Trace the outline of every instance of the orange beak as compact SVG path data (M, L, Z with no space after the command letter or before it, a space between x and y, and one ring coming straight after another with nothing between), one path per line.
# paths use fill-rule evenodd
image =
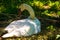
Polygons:
M21 9L18 9L18 17L20 17L21 13Z

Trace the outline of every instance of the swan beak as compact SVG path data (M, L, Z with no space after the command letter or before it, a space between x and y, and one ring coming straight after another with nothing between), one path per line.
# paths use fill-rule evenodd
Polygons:
M22 9L18 9L18 18L20 16L22 11L20 10Z
M18 9L18 12L21 13L22 12L21 9Z

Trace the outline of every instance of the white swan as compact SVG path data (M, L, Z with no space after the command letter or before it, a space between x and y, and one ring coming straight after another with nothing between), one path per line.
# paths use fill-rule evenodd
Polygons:
M28 18L21 20L14 21L7 26L4 30L7 30L8 32L8 33L3 35L2 37L5 38L15 36L19 37L24 36L28 36L39 33L41 30L40 25L41 27L40 21L35 17L33 9L28 5L26 4L21 4L21 6L19 7L23 13L24 10L27 10L30 14L30 16Z

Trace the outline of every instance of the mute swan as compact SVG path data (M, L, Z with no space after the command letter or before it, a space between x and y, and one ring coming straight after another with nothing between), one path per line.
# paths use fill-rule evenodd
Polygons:
M30 14L30 16L28 18L20 20L17 20L10 23L4 30L8 31L9 32L5 34L1 37L3 38L12 37L14 36L19 37L24 36L28 36L39 33L41 31L41 27L39 26L41 26L40 21L36 18L33 10L29 5L25 4L21 4L19 7L23 13L24 10L27 10Z

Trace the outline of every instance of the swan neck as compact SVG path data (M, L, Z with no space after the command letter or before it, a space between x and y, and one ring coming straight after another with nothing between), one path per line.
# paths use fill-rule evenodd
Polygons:
M22 7L22 11L27 10L29 12L31 20L32 19L36 18L35 17L34 11L32 7L26 4L22 4L21 9Z
M27 10L29 12L31 20L32 19L36 18L35 17L34 10L33 11L32 7L28 6L30 7L28 7L24 10Z

